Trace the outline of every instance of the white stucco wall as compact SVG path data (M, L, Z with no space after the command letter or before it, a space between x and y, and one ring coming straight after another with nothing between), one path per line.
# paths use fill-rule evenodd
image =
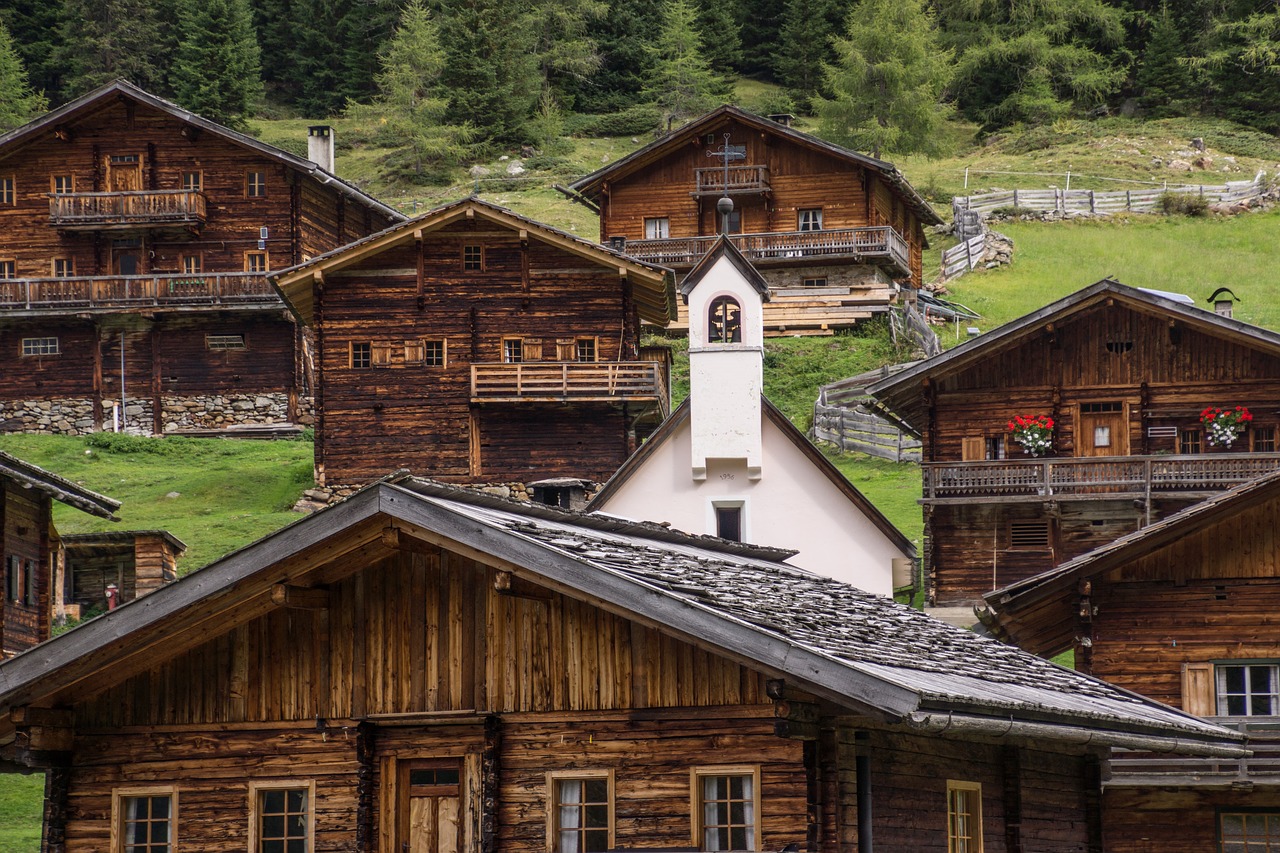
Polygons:
M794 549L800 552L788 562L815 573L832 577L873 593L887 596L892 594L891 559L906 556L772 423L763 419L763 464L767 475L757 481L748 478L744 460L710 460L705 481L691 479L691 432L688 420L673 432L608 500L592 508L635 519L663 522L690 533L715 533L713 501L743 500L743 540L752 543Z

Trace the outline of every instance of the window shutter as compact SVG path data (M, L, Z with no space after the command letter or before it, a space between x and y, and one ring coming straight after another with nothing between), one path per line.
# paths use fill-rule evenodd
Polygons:
M538 361L542 360L543 346L543 342L541 338L525 338L523 342L523 357L526 362L531 361Z
M557 360L562 361L576 361L576 340L573 338L560 338L556 340L557 354Z
M371 344L371 363L373 367L390 367L392 360L392 345L389 343L375 343Z
M1199 716L1214 716L1217 712L1215 697L1214 666L1210 663L1187 663L1183 665L1182 682L1182 709L1187 713Z
M404 360L406 364L422 364L425 359L425 346L423 340L409 340L404 342Z
M984 437L979 436L967 436L962 439L962 461L980 461L986 458Z

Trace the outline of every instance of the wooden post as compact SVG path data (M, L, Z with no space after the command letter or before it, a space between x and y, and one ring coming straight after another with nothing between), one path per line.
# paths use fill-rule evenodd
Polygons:
M151 390L153 414L152 435L159 435L163 433L163 419L161 385L161 371L160 344L161 324L157 321L151 325Z
M485 716L484 727L484 744L481 757L481 775L482 779L481 796L481 828L480 849L481 853L494 853L497 849L499 794L501 775L500 755L502 740L501 717L495 714Z
M377 790L375 776L376 744L377 728L368 722L362 722L357 726L355 747L357 763L356 781L357 803L355 834L357 853L375 853L377 836L374 830ZM390 785L392 780L384 780L384 784ZM383 819L390 820L389 814Z
M40 853L66 853L66 826L68 818L68 800L71 772L69 754L65 760L46 770L43 824L43 834Z
M1003 796L1005 839L1005 848L1008 853L1023 853L1021 830L1022 814L1022 804L1021 753L1017 746L1006 746L1002 748L1003 780Z
M95 431L101 431L103 427L103 396L102 392L103 378L102 349L103 341L101 325L99 321L94 321L93 328L93 347L92 406Z

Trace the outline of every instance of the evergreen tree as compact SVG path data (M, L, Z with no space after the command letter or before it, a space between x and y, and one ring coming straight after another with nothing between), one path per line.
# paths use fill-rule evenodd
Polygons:
M734 78L743 61L740 25L737 15L737 4L732 0L699 0L698 25L704 47L703 54L713 72L725 78L727 82ZM725 92L731 91L731 87L725 86Z
M574 109L583 112L605 113L624 109L639 103L654 59L647 48L654 42L661 27L661 6L649 0L610 0L605 15L593 28L601 56L601 64L598 70L586 78L572 78L564 81L565 93L571 95Z
M688 0L666 0L662 29L651 51L655 62L646 94L647 99L656 104L662 112L664 127L669 128L675 123L686 121L714 107L723 83L710 68L703 54L703 48L697 27L697 11Z
M336 33L340 51L342 73L338 93L344 100L365 100L378 91L377 77L384 70L381 59L394 34L406 4L401 0L355 0L338 22Z
M775 61L786 0L738 0L739 31L742 48L741 70L745 74L761 75L772 78L777 76Z
M247 0L183 0L179 12L182 37L172 68L172 81L176 99L185 107L207 118L231 127L242 128L261 89L259 52Z
M571 96L573 81L585 80L600 68L602 59L593 35L594 23L605 15L608 6L599 0L538 0L531 4L525 16L525 24L532 40L532 45L542 82L541 90L552 93L557 102Z
M24 123L47 109L48 105L44 97L31 89L22 61L16 50L8 29L0 23L0 131L9 130Z
M778 79L787 86L801 103L806 105L819 91L823 81L823 65L834 61L833 40L840 31L841 23L838 18L842 6L832 0L787 0L778 39L778 49L772 58Z
M57 57L63 7L61 3L44 0L0 0L0 23L8 28L13 44L24 64L31 87L60 102L63 74L64 70Z
M437 28L422 0L409 0L402 12L399 24L380 57L381 70L376 78L378 94L371 105L348 104L347 115L377 127L379 137L390 144L404 147L409 153L408 164L414 174L420 176L429 168L456 162L463 152L470 132L467 128L445 124L443 119L449 103L440 94L438 86L445 59Z
M441 74L441 85L449 100L446 120L453 124L472 124L479 139L486 142L515 143L524 141L527 122L533 112L540 90L537 60L523 5L515 0L464 0L442 6L438 20L441 43L445 48L446 62Z
M1235 9L1225 11L1217 18L1206 39L1207 51L1197 64L1207 75L1212 87L1211 109L1218 114L1272 133L1280 134L1280 8L1273 2L1254 1L1239 3Z
M1187 67L1183 62L1185 42L1167 3L1163 3L1158 14L1154 17L1149 40L1136 76L1135 84L1141 103L1153 117L1164 117L1176 113L1171 105L1177 101L1185 101L1190 91L1191 81Z
M933 18L920 0L858 0L849 11L845 37L835 40L836 63L825 66L824 73L831 98L815 100L824 137L849 147L870 151L877 159L884 148L899 153L940 154L939 134L946 112L939 103L950 76L951 55L937 45Z
M54 58L65 70L64 94L77 96L117 78L124 78L149 91L165 94L169 91L165 81L168 58L174 54L173 4L169 1L139 0L63 0L61 41Z

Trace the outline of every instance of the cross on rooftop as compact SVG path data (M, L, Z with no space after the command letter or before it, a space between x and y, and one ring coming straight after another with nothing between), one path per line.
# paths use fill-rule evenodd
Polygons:
M707 157L723 157L723 182L722 187L724 195L717 201L717 210L721 215L721 233L729 233L729 216L733 209L732 199L728 196L729 180L728 172L730 160L746 160L746 145L731 145L729 141L732 135L727 131L723 134L724 144L720 150L706 150Z

